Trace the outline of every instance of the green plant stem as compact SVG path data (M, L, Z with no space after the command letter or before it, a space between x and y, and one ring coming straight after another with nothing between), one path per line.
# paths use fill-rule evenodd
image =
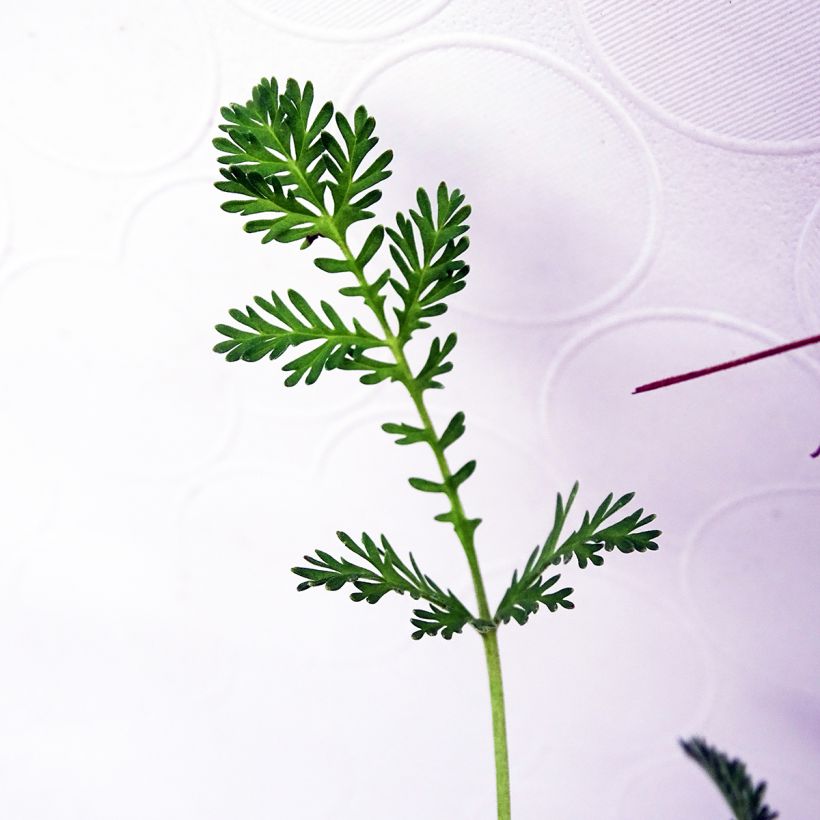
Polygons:
M401 373L401 380L408 391L418 413L444 482L453 517L454 529L468 561L478 606L479 618L487 624L492 624L492 617L474 543L475 524L466 516L457 488L452 485L452 472L425 403L423 393L413 375L404 352L404 343L393 333L381 305L367 296L365 300L377 319ZM497 814L498 820L511 820L510 775L502 676L497 631L494 625L482 633L489 683L493 731L496 778ZM360 286L366 288L368 284L364 272L349 247L345 237L334 227L333 238L349 263Z
M511 798L505 708L500 657L496 629L482 635L485 653L489 682L494 740L498 820L511 820Z

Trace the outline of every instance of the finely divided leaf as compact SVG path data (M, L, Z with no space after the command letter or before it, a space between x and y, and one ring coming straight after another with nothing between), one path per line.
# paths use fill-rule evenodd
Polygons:
M333 219L342 235L350 225L358 221L372 217L373 213L367 209L381 198L381 192L374 187L389 177L392 172L386 169L392 159L392 151L384 151L366 167L362 167L365 159L379 141L373 134L376 120L368 115L365 107L361 106L355 112L352 125L342 113L336 113L335 123L342 138L341 142L327 130L322 133L321 140L324 151L324 164L329 174L327 185L333 204Z
M726 754L707 744L703 738L694 737L687 741L680 740L681 746L688 756L698 763L709 776L718 788L734 814L735 820L775 820L779 815L764 803L766 782L755 785L747 771L744 763L738 759L730 759Z
M313 208L303 203L297 196L295 189L285 190L280 179L276 176L264 177L259 171L233 167L221 170L223 181L216 183L216 187L225 192L243 197L226 201L222 206L223 210L246 215L269 213L274 216L246 221L245 230L250 233L263 232L262 242L266 243L275 239L280 242L293 242L323 232L321 215Z
M604 525L633 499L634 493L624 495L614 502L611 494L600 504L594 514L585 513L580 527L559 544L562 532L578 490L576 481L565 503L560 493L557 498L553 525L543 546L534 548L520 576L516 571L495 615L496 622L508 622L511 618L522 624L544 604L552 613L559 607L570 609L575 605L568 599L573 590L569 588L552 590L560 576L554 575L544 580L544 573L552 565L568 562L574 557L581 569L589 565L600 566L603 562L602 551L641 552L657 549L656 539L661 531L641 529L653 520L655 516L644 516L642 508L614 522Z
M428 609L415 609L413 613L415 617L411 619L411 623L418 629L410 636L416 641L426 635L434 636L440 634L446 640L450 640L454 634L461 633L464 626L475 621L461 601L448 590L444 605L431 603Z
M457 337L456 333L450 333L443 343L438 337L433 339L426 361L416 376L416 381L422 391L429 389L438 389L444 386L438 381L438 377L452 370L454 364L446 359L455 347L457 342Z
M422 442L429 443L430 437L427 430L402 423L398 424L394 423L386 423L382 425L382 429L386 432L397 436L396 444L405 445Z
M366 330L354 319L351 327L346 324L331 305L323 301L319 304L324 316L313 309L304 297L294 290L288 290L291 306L274 291L269 300L255 296L256 307L272 318L268 319L253 307L247 305L244 311L233 309L229 314L242 327L220 324L215 329L228 339L215 345L214 351L226 355L227 361L256 361L266 356L274 360L293 347L310 342L319 343L305 353L287 362L282 369L292 372L285 381L286 386L296 385L304 376L306 384L315 383L322 371L342 367L347 369L364 357L363 351L384 346L385 342Z
M464 196L457 188L451 192L443 181L438 187L435 213L428 194L421 187L417 193L418 210L410 210L408 218L399 212L396 217L396 228L388 228L387 233L391 241L390 252L401 276L391 277L391 284L402 302L402 307L395 309L399 322L399 338L407 342L415 331L429 327L429 319L442 314L448 309L444 300L464 288L469 269L462 257L469 246L469 240L464 235L468 229L469 206L463 205Z
M219 163L230 167L221 171L225 181L216 184L218 189L243 197L224 203L225 210L247 214L265 212L279 213L279 217L247 223L246 231L265 231L264 241L295 241L324 233L321 215L326 183L323 179L326 169L321 134L332 118L333 105L326 102L311 120L314 91L310 81L302 88L293 80L288 80L283 94L275 79L264 79L253 89L252 98L245 105L233 104L221 109L224 121L219 127L227 136L214 139L214 145L220 152Z
M390 176L391 151L386 151L364 163L379 140L373 134L375 122L361 105L356 111L352 123L338 111L334 119L332 103L327 102L313 115L314 89L310 81L301 87L294 79L288 79L283 93L275 79L264 79L253 89L252 98L243 105L233 104L221 109L224 122L218 127L226 134L212 141L220 153L219 162L228 167L222 170L224 181L217 183L218 189L241 197L224 203L225 210L244 214L273 213L275 217L249 221L245 230L264 233L263 242L303 240L302 248L307 247L318 237L344 235L350 224L374 216L367 209L382 197L376 186ZM376 251L380 242L378 228L370 237L360 256L363 265ZM327 130L333 121L340 139ZM321 267L327 270L330 266L326 261Z
M657 539L662 531L654 529L642 529L656 519L654 515L644 516L644 509L637 509L630 514L606 526L602 526L633 499L635 493L627 493L614 502L612 493L603 501L594 514L585 513L580 527L569 535L550 559L552 564L567 563L574 557L583 570L589 563L598 566L604 563L602 552L610 552L616 549L623 553L654 551L658 549Z
M545 605L550 612L555 612L559 606L566 609L574 609L574 603L568 599L574 590L567 587L556 590L552 590L559 579L560 575L555 575L545 580L540 575L534 582L523 578L520 583L518 577L515 572L511 584L498 606L495 619L497 623L508 623L511 618L521 625L525 624L531 615L538 611L540 605Z
M445 640L462 631L465 625L478 622L460 600L449 590L445 591L420 569L413 555L409 555L409 566L401 559L385 537L381 536L378 544L364 532L359 543L342 531L336 534L344 546L359 559L356 563L345 558L337 558L324 551L317 550L314 556L304 556L308 566L296 567L291 571L304 579L296 588L301 591L319 586L332 590L339 590L347 583L357 590L351 594L351 599L375 604L388 593L409 594L412 599L427 601L430 609L416 609L411 622L417 629L412 635L413 639L440 634Z

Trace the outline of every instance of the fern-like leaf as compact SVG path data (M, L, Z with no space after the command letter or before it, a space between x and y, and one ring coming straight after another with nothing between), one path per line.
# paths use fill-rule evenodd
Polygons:
M214 350L225 355L229 361L256 361L266 356L272 359L278 358L290 348L309 342L319 342L312 349L286 363L283 369L291 372L284 384L294 386L304 377L307 384L315 383L322 371L354 364L364 358L362 351L385 346L385 342L366 330L359 321L354 319L351 327L345 324L333 307L323 300L320 304L324 317L314 310L303 296L291 289L288 294L292 307L274 291L270 300L255 296L256 307L276 321L267 320L256 308L247 305L244 311L233 309L230 314L242 327L221 324L216 326L217 331L228 338L215 345Z
M305 240L306 244L327 231L323 211L326 168L321 133L332 117L333 105L326 102L311 121L310 116L314 98L313 85L309 82L302 88L292 79L287 81L285 92L280 94L276 79L263 79L253 90L251 99L244 105L234 104L221 108L224 121L219 127L227 136L214 139L214 146L221 152L219 162L230 167L221 170L224 180L215 185L221 190L242 197L223 203L223 210L247 215L273 213L275 217L251 220L244 228L250 232L264 232L263 242Z
M694 737L687 741L680 740L681 746L687 755L695 761L703 769L716 785L734 814L735 820L774 820L780 815L764 803L766 782L755 784L748 773L744 763L738 759L730 759L726 754L707 744L703 738Z
M263 242L303 240L303 247L307 247L318 237L343 235L350 224L374 216L367 209L382 197L376 186L392 174L387 168L392 158L392 151L385 151L364 168L364 161L379 141L373 134L375 122L362 105L356 110L352 122L339 112L333 118L333 105L327 101L311 119L314 97L313 85L309 82L302 87L290 78L282 94L276 79L264 79L253 89L252 98L243 105L233 104L221 109L224 122L218 127L227 135L214 140L214 145L220 152L219 163L229 166L221 171L224 178L215 187L240 197L222 204L224 210L248 215L272 213L274 217L250 220L245 227L248 232L264 232ZM328 268L348 269L346 260L324 260ZM339 139L325 128L335 122ZM326 191L333 205L326 201Z
M333 113L333 106L329 101L325 103L311 122L310 115L314 99L313 83L307 82L302 89L294 79L287 80L285 91L281 95L276 78L264 79L252 89L252 98L245 105L233 104L220 109L224 122L218 127L228 136L215 139L213 144L221 153L219 163L230 166L250 166L264 178L275 176L284 188L292 188L297 195L315 204L321 200L322 189L319 182L324 168L315 164L322 154L321 133L330 121Z
M343 234L352 223L372 217L374 214L367 209L381 198L381 192L375 187L393 173L387 169L393 155L389 149L378 156L366 167L362 168L365 159L380 140L373 135L376 120L369 116L364 106L359 106L355 111L352 123L341 113L336 113L335 122L342 142L326 130L321 135L324 163L330 175L327 184L333 203L333 218L337 228Z
M396 229L388 228L387 233L391 241L390 252L402 277L392 277L390 283L400 298L403 306L395 310L399 323L399 337L406 342L416 330L429 327L429 319L442 314L448 310L444 300L464 288L469 268L461 258L469 246L469 239L464 235L468 229L467 221L471 208L464 204L464 196L457 188L451 192L443 181L437 189L435 209L426 190L419 188L417 194L418 210L410 209L410 219L400 213L396 215Z
M568 599L574 590L568 587L555 590L551 589L559 581L561 575L554 575L544 580L543 576L532 578L526 567L519 580L517 572L514 573L510 586L505 593L497 609L495 620L499 623L507 623L512 619L521 625L525 624L531 615L537 612L540 606L546 606L550 612L555 612L558 608L573 609L575 604Z
M262 244L276 240L280 242L291 242L317 236L324 231L324 217L301 201L294 190L286 190L276 176L264 177L255 170L247 171L239 166L220 170L224 180L215 184L222 191L245 197L226 201L222 206L223 210L247 216L270 213L272 217L248 220L244 227L247 233L263 233Z
M480 625L471 615L464 605L453 594L448 591L443 605L432 603L425 609L415 609L413 613L415 617L411 618L411 623L417 628L411 637L416 640L426 635L435 636L439 634L446 640L450 640L454 634L461 633L466 624L473 623L481 632Z
M619 520L604 526L615 514L632 500L634 494L629 493L614 501L611 494L603 501L594 514L585 513L581 526L560 543L561 535L578 491L577 481L565 502L561 493L557 496L553 525L545 543L532 551L522 573L515 572L495 614L496 623L506 623L512 619L522 625L543 605L553 613L559 608L570 609L575 606L569 599L573 588L553 589L561 575L552 575L545 580L544 575L549 566L568 562L574 557L582 569L591 564L598 566L604 563L600 551L641 552L658 549L655 540L661 531L640 529L655 518L644 515L643 510L639 509Z
M301 591L318 586L333 590L341 589L346 583L356 588L350 599L375 604L388 593L409 594L412 599L427 601L430 609L416 609L411 622L416 628L411 637L418 639L426 635L434 636L438 634L447 639L460 632L467 624L482 625L450 590L445 591L420 569L413 555L409 556L410 565L402 561L385 536L381 536L379 545L364 532L360 544L342 531L336 534L344 546L364 563L356 563L345 558L336 558L325 551L317 550L315 556L304 556L309 566L295 567L292 571L305 580L296 587Z
M623 553L654 551L658 549L657 538L661 534L660 530L642 528L656 519L654 515L644 515L643 509L638 509L618 521L602 526L633 499L635 493L628 493L615 500L612 494L608 495L593 514L585 512L580 526L572 532L555 552L551 559L551 564L568 563L574 557L582 569L589 564L600 566L605 561L601 552L610 552L616 549Z
M448 361L448 357L455 347L457 342L457 337L456 333L450 333L443 342L437 337L433 339L426 361L416 375L416 381L422 391L430 389L439 389L444 387L437 378L453 369L452 361Z

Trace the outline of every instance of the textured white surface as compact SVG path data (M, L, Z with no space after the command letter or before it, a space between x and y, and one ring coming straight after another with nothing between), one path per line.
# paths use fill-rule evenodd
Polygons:
M820 326L820 277L816 273L820 266L820 203L818 203L807 218L801 234L796 256L795 274L797 290L802 316L807 327L812 328Z
M802 0L749 0L745 2L694 0L682 3L646 3L641 0L573 0L577 20L599 62L645 106L667 120L675 128L733 149L780 152L811 150L820 147L820 131L815 114L820 95L816 78L820 65L820 15Z
M0 815L11 820L256 819L481 820L494 816L489 717L481 649L475 636L411 643L405 600L353 606L342 594L297 594L289 568L308 550L333 547L336 529L386 531L398 548L412 548L433 575L469 597L469 575L445 528L429 519L439 508L407 487L406 476L426 469L425 453L396 448L377 426L411 417L404 395L388 387L368 391L340 374L288 391L275 364L229 365L210 352L216 322L257 293L295 284L309 296L329 295L332 285L294 247L262 247L219 209L212 136L219 103L242 99L263 74L315 80L318 97L366 103L396 156L382 214L407 207L415 187L443 179L464 189L474 207L471 283L443 322L460 331L455 370L433 404L438 419L464 408L469 426L459 452L480 462L465 492L468 509L484 518L478 547L493 598L546 532L555 493L579 477L588 506L609 490L635 489L666 530L659 554L610 558L604 568L570 573L578 608L503 630L516 820L687 820L725 815L712 787L676 749L676 737L698 732L747 759L785 818L820 818L820 612L816 603L820 464L807 456L820 440L820 351L811 349L643 397L629 392L642 382L816 332L820 321L820 163L817 127L819 14L810 2L643 3L608 0L279 2L60 3L34 0L3 13L0 205L0 645Z
M495 270L515 271L516 287L511 289L508 277L500 276L462 300L462 309L482 317L509 323L550 324L593 313L633 288L648 267L657 244L660 203L659 183L654 161L641 133L613 98L567 62L522 42L507 38L461 35L417 40L407 47L390 51L355 83L354 99L380 111L380 129L386 142L405 158L392 183L385 207L396 211L413 198L418 185L434 186L439 178L470 179L469 192L473 202L503 202L503 208L478 210L472 221L474 253ZM425 95L423 120L405 102L416 92L419 76L437 78ZM543 286L544 269L549 269L555 287L548 292ZM452 135L439 148L442 132Z

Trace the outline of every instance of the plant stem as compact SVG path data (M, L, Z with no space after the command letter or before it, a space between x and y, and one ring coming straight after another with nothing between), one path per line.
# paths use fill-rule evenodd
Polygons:
M496 777L497 814L498 820L511 820L510 780L504 696L497 629L493 628L482 633L489 683L491 706ZM469 563L481 621L491 622L492 618L474 544L474 526L466 516L457 489L450 486L451 471L444 452L440 445L421 393L415 381L407 380L406 386L417 409L424 428L430 434L431 446L445 484L455 520L455 530ZM409 368L401 347L397 345L394 351L400 367L409 374Z
M493 728L495 761L498 820L511 820L511 804L510 781L504 696L500 658L496 629L482 635L484 645L489 681Z
M493 621L474 543L474 532L479 520L467 518L456 487L452 483L452 472L425 403L423 393L414 376L404 353L404 343L394 334L381 305L371 298L364 298L378 321L401 374L401 380L408 391L418 413L441 474L453 517L453 525L468 562L478 605L479 619L489 626ZM489 683L494 743L494 753L496 776L497 820L511 820L510 780L505 708L497 628L493 625L481 633L484 647ZM336 230L333 238L349 263L360 286L364 287L368 285L364 272L349 247L343 234Z
M511 820L510 780L504 695L497 630L494 626L482 634L489 681L494 747L496 778L497 820ZM474 544L474 526L466 516L457 489L452 487L449 480L452 474L444 452L441 447L422 395L415 381L409 380L405 383L417 409L424 428L430 435L431 446L445 484L455 520L454 527L469 564L481 620L490 623L492 618ZM400 367L409 374L409 368L401 347L397 345L394 351Z

